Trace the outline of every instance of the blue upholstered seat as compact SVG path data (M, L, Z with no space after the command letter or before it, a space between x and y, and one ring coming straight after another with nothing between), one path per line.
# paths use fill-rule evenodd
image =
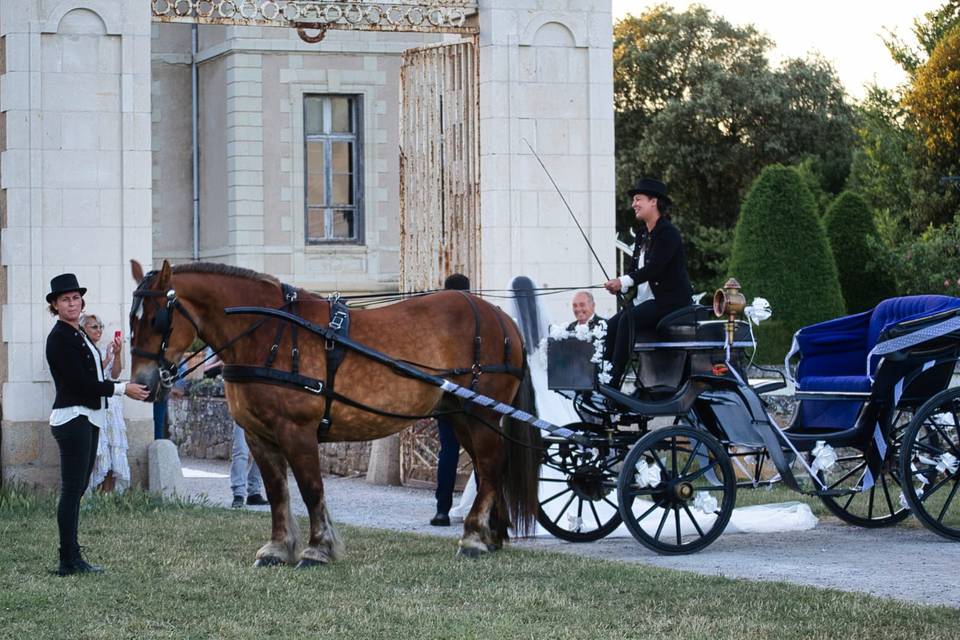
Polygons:
M820 323L803 328L795 335L801 358L796 375L798 391L837 392L869 392L880 358L871 357L868 370L867 358L885 330L893 325L916 318L928 316L960 307L960 299L941 295L904 296L885 300L869 311ZM853 425L862 402L802 400L798 417L798 426L817 429L843 429Z

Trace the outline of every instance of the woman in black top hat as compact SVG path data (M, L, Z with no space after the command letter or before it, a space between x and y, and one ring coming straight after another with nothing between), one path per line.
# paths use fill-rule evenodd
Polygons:
M687 272L685 252L679 230L669 221L668 212L671 204L665 183L651 178L641 178L629 193L636 218L641 226L637 232L632 261L624 276L605 282L605 288L612 294L624 293L636 285L638 295L609 321L604 358L612 363L611 385L619 388L632 348L632 338L638 330L655 328L660 319L675 310L692 304L692 290Z
M75 274L65 273L51 279L51 290L46 297L50 312L58 318L46 341L46 358L55 384L56 394L50 419L51 430L60 450L60 467L61 483L57 514L60 545L60 561L57 573L62 576L77 573L101 572L101 568L89 564L82 558L77 540L80 499L87 487L96 456L99 431L106 418L107 398L123 394L142 401L149 395L147 387L132 383L115 383L104 379L99 351L80 328L79 319L85 304L82 298L87 289L80 287Z

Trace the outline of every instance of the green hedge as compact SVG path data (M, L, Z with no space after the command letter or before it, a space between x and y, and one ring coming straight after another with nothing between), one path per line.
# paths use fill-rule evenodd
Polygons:
M762 325L758 334L760 342L758 357L763 362L778 362L785 354L784 341L789 348L789 336L801 327L845 314L845 307L832 254L811 193L796 170L780 165L771 165L764 169L754 183L743 204L734 235L729 274L738 279L749 302L756 296L766 298L770 303L773 313L769 330ZM767 337L781 344L764 346L763 341Z
M824 224L837 269L840 284L848 313L855 313L873 308L879 302L896 294L891 276L879 265L881 261L872 248L879 239L872 211L862 197L846 190L829 207L824 217ZM872 244L868 238L875 239Z

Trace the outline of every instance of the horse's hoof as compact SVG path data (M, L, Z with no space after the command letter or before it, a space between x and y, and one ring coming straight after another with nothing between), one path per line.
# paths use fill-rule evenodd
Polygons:
M299 569L307 569L326 564L314 559L306 558L301 558L294 568Z
M260 568L278 566L286 564L282 559L276 557L270 556L266 556L255 559L254 567Z
M457 552L458 556L466 558L475 559L479 558L485 553L479 549L474 547L460 547Z

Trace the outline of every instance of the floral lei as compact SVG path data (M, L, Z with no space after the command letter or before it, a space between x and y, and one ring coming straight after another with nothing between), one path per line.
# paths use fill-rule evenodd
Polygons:
M558 325L551 325L549 329L549 339L556 340L562 340L570 338L575 338L587 342L592 342L594 346L594 353L590 360L599 367L598 381L603 384L610 384L612 364L603 358L605 347L605 339L607 332L607 321L599 318L592 330L587 323L577 324L572 332ZM543 359L542 365L546 368L547 348L547 338L544 338L539 345L538 356Z

